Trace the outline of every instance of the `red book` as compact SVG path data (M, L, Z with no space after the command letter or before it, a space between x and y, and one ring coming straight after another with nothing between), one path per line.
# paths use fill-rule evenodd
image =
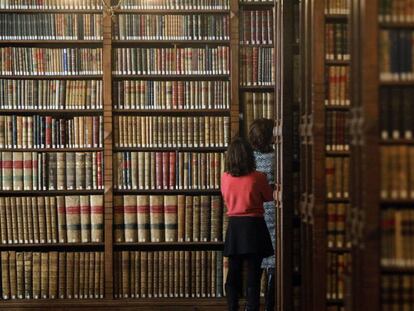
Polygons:
M162 189L169 189L169 152L166 152L162 153L162 170L163 174L162 178L163 182L162 185Z
M51 148L52 140L52 117L50 116L46 116L45 121L46 119L45 134L45 138L46 148Z
M163 184L163 168L162 170L163 162L163 157L161 152L156 152L156 187L157 189L161 189Z
M176 158L177 156L175 152L170 152L169 155L169 189L175 189L176 187Z

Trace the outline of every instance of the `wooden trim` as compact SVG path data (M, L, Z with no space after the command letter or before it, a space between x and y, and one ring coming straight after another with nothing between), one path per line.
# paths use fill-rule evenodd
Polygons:
M52 40L31 40L19 39L13 40L8 39L4 40L0 40L0 47L4 46L11 47L17 46L30 47L39 47L37 46L46 47L63 47L67 46L98 47L102 47L104 41L100 40L58 40L60 39Z
M104 201L104 230L105 252L105 298L113 298L113 273L114 275L113 266L113 174L113 141L112 124L113 120L112 113L112 18L110 12L105 11L103 23L104 46L103 53L103 66L104 74L103 78L104 122L104 184L105 188Z
M170 194L170 195L177 194L183 194L183 193L191 195L200 195L198 194L205 195L209 194L213 195L222 193L219 189L179 189L181 190L174 189L170 190L166 189L162 189L136 190L130 190L114 189L113 192L118 195L119 194L167 194L165 195Z
M82 148L0 148L0 152L86 152L103 151L104 149L105 148L97 147L98 148L90 147L86 147Z
M292 279L293 273L293 250L292 246L293 232L293 222L294 212L292 207L294 203L293 196L293 118L293 56L293 7L294 3L290 0L284 0L282 1L275 1L276 13L276 23L277 27L274 32L275 36L276 47L274 65L277 70L275 93L276 95L276 119L281 132L279 139L278 155L275 157L277 162L276 165L281 194L280 202L276 204L276 214L277 224L276 235L277 239L276 246L277 278L276 282L277 294L277 310L291 310L293 303L293 283Z
M102 9L91 10L79 9L50 9L40 8L38 9L0 9L0 13L30 13L34 14L53 13L65 13L84 14L103 14Z
M177 14L229 14L230 10L224 9L213 10L197 9L115 9L114 12L116 14L121 14L119 13L126 14L164 14L168 15Z
M96 249L96 248L103 249L104 247L104 243L95 243L90 243L38 243L16 244L0 244L0 250L29 250L33 249L50 250L56 249L63 250Z
M219 46L217 45L224 46L230 44L230 40L177 40L162 39L158 40L113 40L112 43L114 47L121 46L132 46L132 45L136 46L137 44L142 45L151 45L151 47L159 47L159 46L163 47L167 46L168 47L183 46L188 47L195 46L193 47L206 46Z
M240 39L239 28L239 4L238 0L229 0L230 4L230 63L231 77L230 81L231 85L231 105L230 109L231 129L231 138L237 135L241 135L240 108L239 87L240 83L239 70L240 72L239 51L239 43Z
M378 53L378 1L363 0L355 3L359 20L356 30L359 34L359 45L360 49L359 60L359 83L361 112L363 120L361 148L360 169L361 185L365 188L361 195L360 216L358 220L362 229L361 241L357 246L357 269L355 277L359 287L359 295L355 304L356 310L380 310L380 243L379 239L380 217L379 207L380 181L379 130L379 99L378 94L379 90Z
M61 195L72 195L103 194L104 190L96 189L92 189L90 190L0 190L0 196L40 196Z
M325 191L326 187L325 180L325 107L324 103L325 99L325 13L325 0L317 0L312 1L311 12L312 25L311 44L312 51L311 60L312 64L311 75L311 95L313 128L312 154L313 169L312 187L313 203L312 254L312 300L312 306L311 310L317 311L326 309L326 293L327 287L326 282L327 268L326 213L325 199L326 195Z
M101 80L103 76L104 75L50 75L44 75L41 74L37 75L0 75L0 79L17 79L24 80L22 79L31 80Z
M99 109L83 109L85 110L79 109L80 110L74 109L52 109L48 110L40 109L0 109L0 114L6 115L19 114L30 115L34 114L41 115L92 115L102 115L103 110Z
M164 115L170 115L177 116L181 115L185 116L192 115L203 115L201 116L209 115L207 116L214 115L222 115L226 116L230 115L229 109L209 109L173 109L169 110L159 109L113 109L113 114L132 115L130 114L139 115L157 115L157 116L161 113Z
M113 74L111 78L118 80L166 80L170 79L177 80L198 80L213 81L230 80L230 74L199 74L193 75L195 74L165 74L161 75L151 74L131 75L117 74Z
M228 149L226 148L228 147L114 147L114 152L129 151L164 151L189 152L222 152Z

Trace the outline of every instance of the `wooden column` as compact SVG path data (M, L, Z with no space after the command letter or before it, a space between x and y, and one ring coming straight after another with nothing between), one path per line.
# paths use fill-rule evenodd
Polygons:
M230 106L231 132L231 138L234 136L239 134L240 129L239 114L240 116L239 85L239 0L230 0L230 77L231 97Z
M103 89L104 111L104 187L105 191L104 198L104 221L105 255L105 298L109 299L113 299L113 179L112 175L113 163L113 149L112 126L112 64L111 60L112 48L112 21L110 13L111 12L105 11L103 21L104 25L103 40Z

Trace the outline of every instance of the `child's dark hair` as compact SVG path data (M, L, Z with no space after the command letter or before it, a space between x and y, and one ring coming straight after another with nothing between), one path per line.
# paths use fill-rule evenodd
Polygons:
M237 177L247 175L255 170L256 168L253 150L250 144L245 140L239 137L235 137L231 142L227 150L226 155L226 164L225 171L231 175Z
M255 120L251 125L249 131L249 139L250 143L254 149L263 153L268 152L272 150L271 146L273 137L273 133L274 121L270 119L262 118Z

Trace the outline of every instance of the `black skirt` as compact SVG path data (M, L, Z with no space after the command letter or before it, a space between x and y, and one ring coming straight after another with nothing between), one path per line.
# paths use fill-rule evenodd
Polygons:
M224 256L228 257L233 255L254 254L258 254L264 257L268 257L274 254L274 250L271 241L270 235L263 217L229 217L229 221L225 239L224 252Z

